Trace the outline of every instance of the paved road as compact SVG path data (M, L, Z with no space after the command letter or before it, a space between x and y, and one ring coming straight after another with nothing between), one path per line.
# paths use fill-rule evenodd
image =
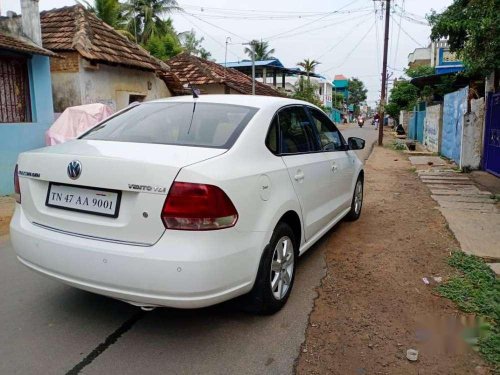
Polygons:
M288 374L292 372L294 361L298 355L315 295L314 290L325 273L325 268L322 249L328 240L328 234L304 256L299 263L293 292L286 307L280 312L270 317L253 316L240 312L234 302L205 309L191 310L158 309L146 313L125 303L71 288L29 271L17 262L7 236L0 237L0 368L0 374L100 374L191 374L195 373L216 374ZM352 125L342 131L345 136L358 136L367 139L368 148L360 152L362 159L367 158L376 135L373 129L359 129Z

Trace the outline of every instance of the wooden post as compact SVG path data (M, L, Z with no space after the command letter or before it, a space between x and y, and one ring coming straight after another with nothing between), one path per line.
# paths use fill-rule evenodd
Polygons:
M388 44L389 38L390 4L390 0L386 0L385 28L384 41L383 67L382 78L381 97L380 101L379 116L380 117L378 140L378 145L382 147L383 141L384 113L386 101L386 92L387 70L387 66Z

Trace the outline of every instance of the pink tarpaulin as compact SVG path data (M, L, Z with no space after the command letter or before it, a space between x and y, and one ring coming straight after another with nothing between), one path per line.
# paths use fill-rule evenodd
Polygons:
M84 105L71 107L67 108L47 131L45 135L45 139L46 145L53 145L65 142L69 140L77 137L103 120L110 116L113 112L112 108L106 105L98 103Z

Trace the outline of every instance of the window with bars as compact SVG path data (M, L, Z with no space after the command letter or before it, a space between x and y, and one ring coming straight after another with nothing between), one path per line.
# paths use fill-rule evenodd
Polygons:
M0 123L10 123L31 122L32 120L30 101L30 95L28 69L28 62L26 57L0 55Z

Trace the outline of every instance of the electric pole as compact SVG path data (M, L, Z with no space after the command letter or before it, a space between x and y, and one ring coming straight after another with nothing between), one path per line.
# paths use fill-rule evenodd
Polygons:
M386 0L385 28L384 40L383 63L382 79L381 96L379 110L379 124L378 145L382 147L383 141L384 112L386 101L386 93L387 71L387 65L389 33L390 7L390 0Z

